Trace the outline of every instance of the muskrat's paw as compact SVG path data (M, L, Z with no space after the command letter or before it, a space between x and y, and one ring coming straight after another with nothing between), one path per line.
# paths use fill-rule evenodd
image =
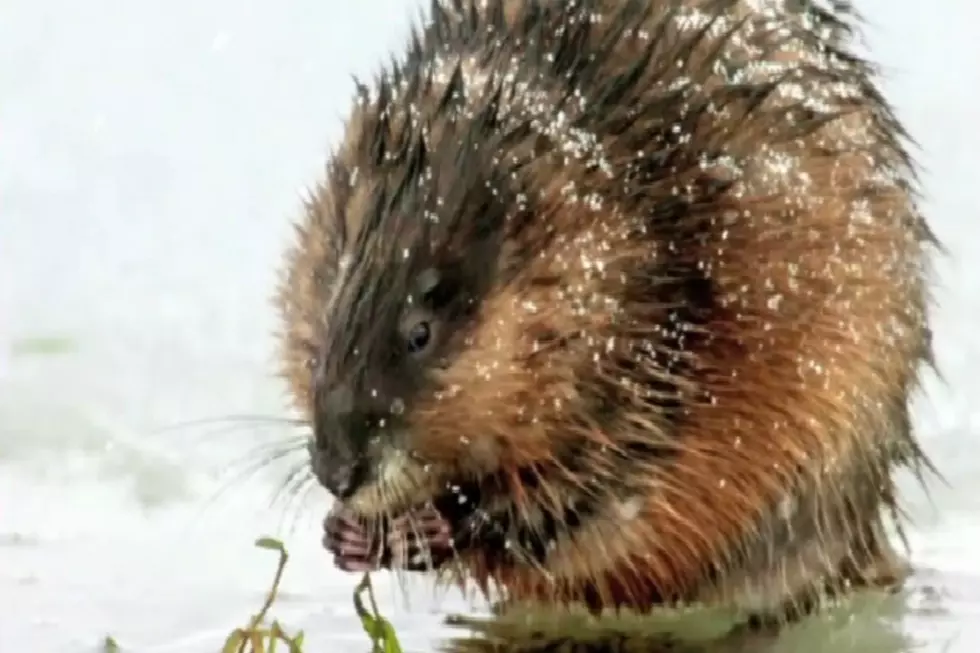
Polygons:
M453 555L454 547L450 524L433 508L427 507L396 518L391 523L386 539L387 567L394 569L403 569L411 571L421 571L437 568Z
M373 571L381 569L398 569L410 571L424 571L438 567L453 555L454 549L450 524L433 508L423 508L411 511L393 519L386 524L383 535L376 531L372 532L357 516L340 506L335 505L324 521L323 547L334 556L334 565L343 571L358 572Z
M324 533L322 542L325 549L334 555L334 565L343 571L358 572L373 571L381 568L382 553L366 527L351 513L335 507L324 520Z

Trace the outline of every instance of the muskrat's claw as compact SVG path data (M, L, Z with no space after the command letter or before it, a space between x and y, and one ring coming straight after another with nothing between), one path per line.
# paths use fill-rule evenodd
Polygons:
M384 535L380 538L369 532L366 526L347 510L335 505L323 522L324 532L322 541L324 548L334 555L334 565L342 570L356 572L373 571L381 569L400 569L410 571L425 571L439 566L453 554L453 542L450 524L433 508L422 508L393 519L386 527Z
M372 571L381 568L382 553L363 524L345 510L335 507L324 520L324 532L322 543L326 550L334 554L334 564L342 570L355 572Z
M434 508L424 508L392 520L386 543L387 567L414 571L421 571L437 568L453 554L453 540L450 525Z

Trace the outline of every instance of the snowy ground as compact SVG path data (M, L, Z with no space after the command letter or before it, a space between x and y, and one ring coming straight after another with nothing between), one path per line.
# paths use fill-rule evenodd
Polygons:
M415 7L403 0L150 2L4 0L0 9L0 652L94 651L107 632L132 651L214 652L223 635L259 605L274 563L272 554L252 548L255 536L280 533L294 553L277 615L309 632L310 650L331 651L363 641L349 606L353 579L332 570L317 544L316 519L326 504L325 494L311 494L296 523L281 507L267 508L274 489L269 475L241 481L212 501L229 469L242 469L256 446L291 436L288 429L241 421L229 425L166 426L212 416L283 414L283 389L272 376L272 313L267 302L288 225L298 210L300 189L315 180L351 91L350 72L367 73L402 36ZM950 254L940 265L936 336L945 385L931 378L917 411L917 425L951 486L936 486L931 509L920 492L909 495L919 522L913 540L920 577L907 598L882 606L856 608L835 624L817 624L786 650L895 652L922 643L927 651L970 651L980 635L978 574L980 462L971 455L970 440L980 429L980 390L973 373L980 363L980 271L976 157L980 136L973 120L980 51L968 0L908 4L870 0L862 4L873 54L888 67L887 90L922 147L929 212ZM427 587L412 592L412 611L396 589L383 590L387 611L414 650L430 650L442 612L468 606L453 594L434 602ZM40 337L59 352L30 353Z

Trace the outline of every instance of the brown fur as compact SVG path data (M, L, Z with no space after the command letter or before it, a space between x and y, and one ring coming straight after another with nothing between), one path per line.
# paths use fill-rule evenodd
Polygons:
M592 502L582 523L549 536L544 558L529 560L516 538L508 555L475 545L445 570L483 585L502 584L509 599L643 609L680 600L722 604L780 620L821 594L856 585L895 585L906 571L885 533L886 516L899 516L893 472L929 466L911 430L907 403L930 356L926 270L932 236L916 205L915 176L899 123L877 91L872 67L849 54L853 18L846 3L801 14L778 1L771 17L752 9L748 0L583 0L573 3L521 0L458 1L440 6L403 61L392 65L356 103L325 180L313 193L278 297L284 314L284 371L301 410L317 421L317 379L383 385L382 396L405 398L404 425L369 448L380 478L347 501L364 516L394 514L441 494L447 482L475 482L483 510L533 534L574 499ZM375 349L388 314L400 314L413 274L447 264L468 270L476 313L453 324L439 346L444 365L411 384L385 369ZM695 7L724 19L707 31L674 19ZM331 353L354 345L366 358L358 365ZM365 288L379 288L375 304L356 302ZM582 39L564 48L557 27ZM574 25L584 15L602 16L586 30Z

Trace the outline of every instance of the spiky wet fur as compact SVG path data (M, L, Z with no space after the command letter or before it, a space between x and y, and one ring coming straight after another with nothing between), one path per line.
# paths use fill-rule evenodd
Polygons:
M930 466L911 429L908 401L931 357L926 274L934 239L917 207L915 172L903 129L875 85L875 69L850 51L856 19L848 3L728 0L449 0L433 4L427 26L414 34L407 54L360 90L342 142L309 202L278 298L284 314L284 372L303 411L317 411L310 361L371 374L370 332L389 303L398 303L418 266L461 265L471 276L476 315L457 327L448 363L411 391L405 433L374 451L380 479L349 502L365 516L395 514L456 484L490 525L442 571L450 578L503 588L505 599L640 610L681 601L731 606L766 621L790 618L854 585L896 586L906 567L885 534L887 518L902 532L893 474L903 466L919 475Z

